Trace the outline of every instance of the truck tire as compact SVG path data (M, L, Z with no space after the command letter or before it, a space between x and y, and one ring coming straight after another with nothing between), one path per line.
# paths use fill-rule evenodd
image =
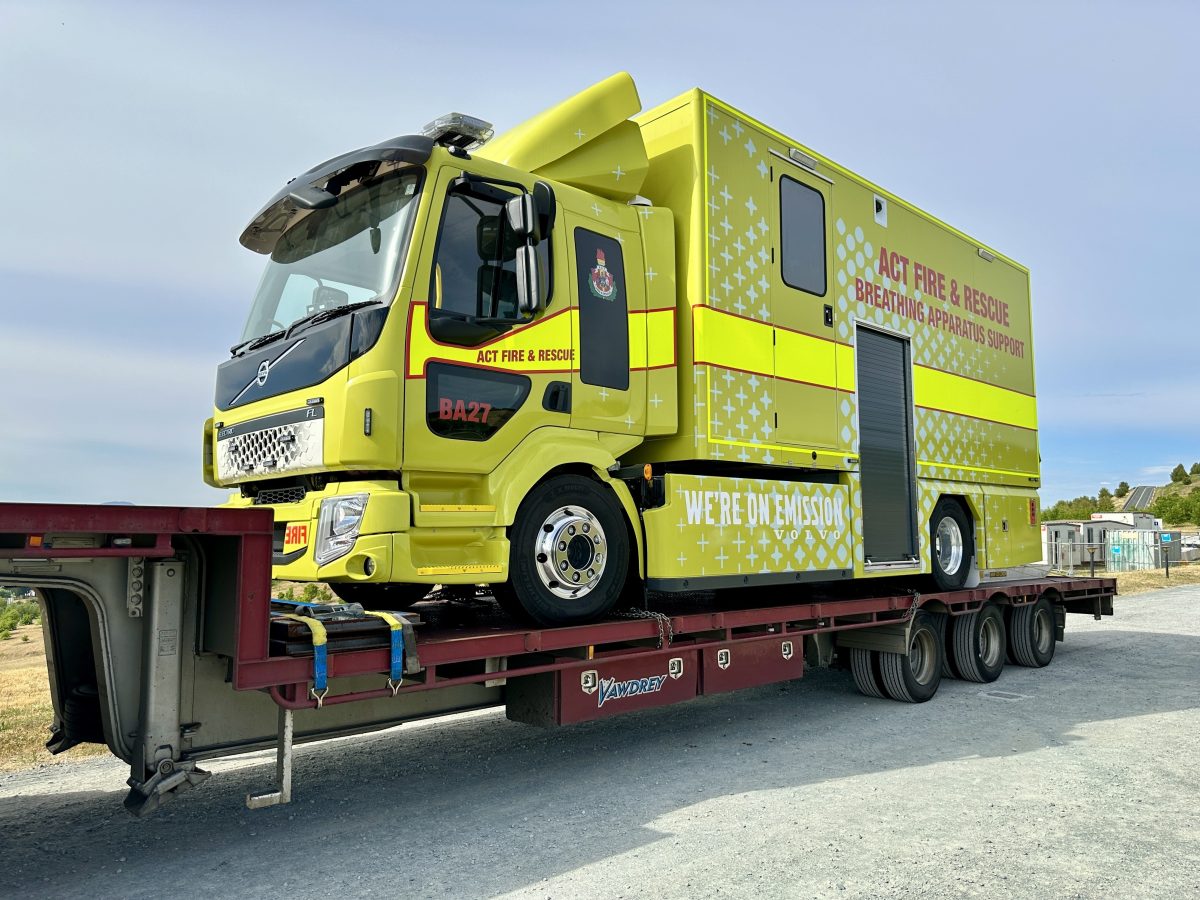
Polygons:
M404 583L362 583L347 582L343 583L329 583L329 587L338 598L347 603L359 603L364 609L379 610L407 610L420 601L433 589L433 585Z
M1033 603L1015 607L1012 610L1008 644L1012 660L1020 665L1028 667L1044 667L1052 661L1055 651L1056 637L1053 605L1050 600L1043 596Z
M875 651L859 648L850 648L851 669L856 687L861 694L886 700L879 671L878 655Z
M579 475L562 475L546 480L535 487L519 506L513 526L509 530L510 545L509 582L495 585L495 593L502 607L515 603L536 623L548 627L590 622L600 618L616 605L626 584L630 560L628 534L622 511L612 491L593 480Z
M987 603L980 610L952 619L949 645L952 659L951 668L958 677L964 680L980 683L991 683L999 677L1003 669L1006 653L1006 633L1003 613L997 604Z
M940 631L929 614L918 613L911 628L907 653L879 652L879 665L884 689L892 699L904 702L924 702L932 698L937 690L942 676L944 648Z
M974 555L973 527L962 505L950 498L940 498L930 519L930 549L932 578L937 590L946 591L957 590L965 584L970 572Z

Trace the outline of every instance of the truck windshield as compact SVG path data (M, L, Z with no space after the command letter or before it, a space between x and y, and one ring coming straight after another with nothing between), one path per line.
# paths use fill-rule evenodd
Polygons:
M261 280L241 340L246 341L284 329L300 319L335 308L371 300L390 301L405 254L421 173L407 168L341 193L335 206L312 211L285 232L275 245Z

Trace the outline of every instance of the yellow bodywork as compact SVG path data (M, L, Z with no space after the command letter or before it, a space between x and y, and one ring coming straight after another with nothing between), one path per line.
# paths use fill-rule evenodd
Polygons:
M437 146L428 160L409 250L390 313L374 346L321 384L222 412L206 426L205 479L217 484L212 465L215 431L321 400L326 411L321 463L301 475L320 475L324 483L297 502L272 504L284 538L277 578L482 584L508 578L508 531L528 490L555 470L585 471L611 486L626 514L642 573L660 579L822 572L859 577L876 574L863 558L855 335L864 326L902 337L909 344L918 557L910 571L930 571L929 518L940 496L962 497L974 520L979 569L999 569L1037 557L1036 490L1040 484L1028 276L1023 267L801 145L697 89L644 113L632 79L622 72L488 142L467 161ZM463 171L532 188L539 179L553 186L558 206L550 247L553 295L533 320L474 347L438 341L428 323L442 285L434 261L443 197ZM581 285L588 279L571 245L580 230L617 240L623 253L628 309L629 389L610 392L580 379ZM459 441L431 432L430 364L521 375L529 380L528 400L489 441ZM779 192L784 177L820 194L826 211L827 293L808 303L781 279ZM320 568L311 555L322 499L361 492L370 497L354 551ZM643 463L666 472L664 504L645 510L622 476ZM572 386L570 413L544 408L543 396L556 381ZM721 521L721 503L770 511L769 520ZM253 491L241 491L229 502L251 506ZM370 409L375 426L365 434L362 416Z

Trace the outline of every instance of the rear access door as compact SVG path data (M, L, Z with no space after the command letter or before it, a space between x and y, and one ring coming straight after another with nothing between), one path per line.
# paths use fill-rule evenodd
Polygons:
M914 563L917 557L915 506L910 348L906 339L860 326L856 334L858 402L863 518L864 555L867 565L885 563Z

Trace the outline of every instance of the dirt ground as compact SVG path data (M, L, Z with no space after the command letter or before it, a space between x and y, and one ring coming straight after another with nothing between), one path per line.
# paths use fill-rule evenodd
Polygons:
M80 745L55 758L43 748L50 735L48 727L53 718L41 625L30 625L17 628L8 640L0 641L0 772L21 771L36 766L67 762L107 754L107 748L94 745Z
M1175 898L1200 895L1200 615L1200 587L1177 587L1118 599L1113 618L1069 617L1066 640L1047 669L1008 668L993 686L946 680L930 704L910 705L862 697L846 672L814 670L802 679L556 730L538 730L485 711L408 724L385 732L298 747L293 804L251 813L243 807L245 792L270 785L274 758L262 752L204 764L214 777L145 820L134 820L121 809L128 767L108 757L0 776L0 841L6 849L5 890L25 898L159 897L175 893L259 897L492 897L547 898L748 896L763 897Z

